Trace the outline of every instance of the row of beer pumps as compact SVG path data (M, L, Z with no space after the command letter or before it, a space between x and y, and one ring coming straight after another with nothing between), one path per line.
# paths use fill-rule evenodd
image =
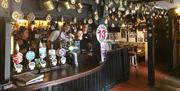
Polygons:
M70 46L67 50L67 48L62 47L58 49L57 50L53 49L53 45L51 45L51 49L47 50L49 51L47 53L46 44L41 42L39 44L39 50L38 48L39 55L38 53L39 58L36 58L36 53L30 49L24 54L23 54L19 51L20 49L18 43L15 45L15 51L13 55L12 56L12 61L14 65L14 70L15 68L16 73L20 73L23 72L23 68L25 68L29 70L35 70L35 68L37 68L41 69L46 68L48 63L46 62L48 61L44 59L48 56L48 59L52 62L49 62L52 67L58 66L58 64L64 65L65 63L66 65L66 61L67 57L66 59L67 51L68 53L73 55L73 62L76 66L78 65L77 56L77 52L74 52L73 49L78 49L77 46ZM25 57L28 62L28 67L23 67L23 66L22 62L26 59L23 59L23 56L25 56ZM57 58L58 56L60 59L59 61Z

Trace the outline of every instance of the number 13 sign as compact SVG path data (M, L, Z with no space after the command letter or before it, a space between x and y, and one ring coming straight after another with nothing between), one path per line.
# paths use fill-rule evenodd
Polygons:
M108 33L107 28L104 24L100 24L97 29L96 31L96 35L97 39L100 43L102 42L106 42L107 37Z

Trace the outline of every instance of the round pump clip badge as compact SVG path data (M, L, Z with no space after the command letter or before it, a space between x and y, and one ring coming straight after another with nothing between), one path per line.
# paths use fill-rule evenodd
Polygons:
M30 61L32 61L35 57L35 53L32 51L28 51L26 54L26 59Z
M18 65L14 65L15 69L17 73L21 73L23 69L23 65L21 64L16 64Z
M66 54L66 50L63 48L62 47L59 51L59 55L60 57L64 57Z

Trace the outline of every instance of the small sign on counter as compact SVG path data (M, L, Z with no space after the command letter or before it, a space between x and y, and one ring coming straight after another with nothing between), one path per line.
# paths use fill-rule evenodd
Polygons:
M108 32L107 28L104 24L100 24L97 29L96 32L96 37L100 44L101 50L101 62L104 62L106 59L106 52L108 49L108 44L106 43L107 41Z

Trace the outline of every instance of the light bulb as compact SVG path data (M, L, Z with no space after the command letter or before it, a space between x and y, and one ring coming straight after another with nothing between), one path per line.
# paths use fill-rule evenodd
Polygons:
M132 8L133 7L133 3L130 3L129 8Z
M79 13L82 13L82 9L80 8L81 9L77 9L78 14Z
M129 10L126 10L125 15L128 15L129 14Z
M51 15L49 13L46 18L47 21L51 21L52 19Z
M105 19L104 22L106 24L108 24L108 19Z
M69 2L65 2L65 7L68 9L70 9L70 5Z
M95 15L95 20L98 20L99 18L99 16L97 15Z
M121 16L119 13L118 15L119 19Z
M114 8L113 6L112 11L115 12L115 7Z
M85 25L87 22L87 20L85 18L83 22L84 22Z
M114 28L115 26L114 22L113 24L112 22L111 27Z
M99 4L100 2L100 0L95 0L96 4Z
M109 10L109 14L113 13L111 12L113 11Z
M74 21L74 23L77 23L77 18L75 16Z
M96 16L98 13L98 11L96 9L94 13Z
M125 27L125 24L123 22L122 27Z
M61 22L65 21L64 20L64 17L62 15L61 17Z
M115 21L118 21L118 18L115 18Z
M77 2L74 0L70 0L71 4L75 4Z
M123 7L123 1L121 0L119 3L119 7Z
M127 1L125 0L124 2L124 6L128 5L127 4Z
M88 23L88 24L92 24L93 23L93 19L91 18L89 18Z
M19 49L19 44L17 42L15 48L18 53L19 51L20 47Z

